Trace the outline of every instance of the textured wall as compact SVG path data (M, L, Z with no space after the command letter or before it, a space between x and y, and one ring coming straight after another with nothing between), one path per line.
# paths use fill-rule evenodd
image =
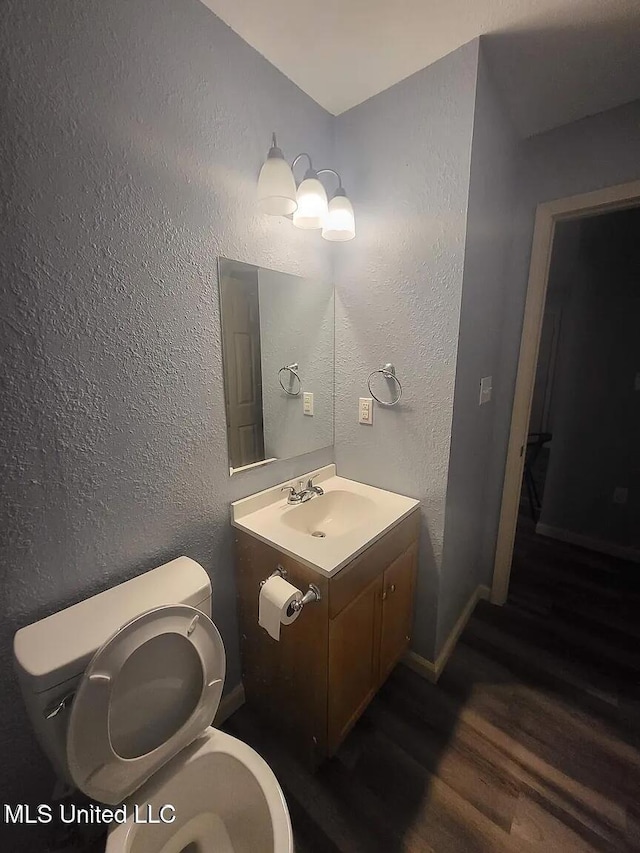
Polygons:
M269 270L260 269L258 274L265 450L266 457L286 458L333 445L334 405L334 283L288 276ZM280 388L277 371L284 365L298 362L302 386L299 396L289 396ZM303 415L303 394L306 390L314 393L314 416ZM289 387L286 371L282 376L285 387ZM298 388L298 382L293 378L292 391Z
M640 429L640 394L633 388L640 357L640 295L637 288L640 277L640 210L635 209L563 224L558 227L578 231L580 238L578 249L569 260L570 278L557 356L553 437L540 519L541 524L619 546L640 549L640 450L637 439ZM622 506L612 501L616 486L628 488L628 502Z
M419 498L422 502L423 526L414 647L430 659L434 649L437 593L441 560L461 291L478 45L477 40L336 119L336 152L345 187L356 208L358 236L354 242L336 246L336 457L341 475ZM357 397L367 396L367 374L391 360L405 387L401 404L393 408L374 407L373 426L358 425Z
M518 140L496 90L485 59L482 39L479 56L473 132L460 325L456 365L455 391L447 492L442 575L439 596L437 649L444 642L469 598L479 583L490 583L493 564L492 529L494 521L487 495L502 485L491 480L489 466L495 414L494 401L479 407L479 386L482 377L492 376L494 387L501 382L500 335L505 290L510 286L506 275L516 195Z
M228 684L238 683L239 669L228 501L332 460L331 450L228 478L216 271L218 254L330 282L330 247L316 235L292 228L290 222L259 216L254 209L256 177L275 127L286 155L309 149L321 163L332 161L332 124L329 116L195 0L55 0L18 0L5 4L0 47L5 82L0 173L8 199L2 231L10 242L1 256L2 452L2 623L0 627L0 703L3 800L49 795L51 779L46 763L35 746L12 672L11 645L14 629L183 553L201 561L214 579L214 617L222 631L228 654Z

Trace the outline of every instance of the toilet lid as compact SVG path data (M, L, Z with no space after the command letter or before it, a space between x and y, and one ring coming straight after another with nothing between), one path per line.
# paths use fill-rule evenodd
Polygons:
M212 723L221 697L225 672L225 654L222 639L213 622L199 610L185 605L172 605L151 610L126 623L96 652L85 672L72 704L67 739L68 768L77 787L93 799L116 805L136 790L158 769L201 734Z

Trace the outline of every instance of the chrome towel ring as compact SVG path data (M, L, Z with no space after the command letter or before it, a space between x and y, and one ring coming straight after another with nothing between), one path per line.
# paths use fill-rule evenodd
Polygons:
M279 383L282 389L287 395L296 397L299 396L301 389L301 380L298 371L299 367L298 363L291 363L293 364L283 366L278 372L278 377ZM298 381L297 390L293 391L286 388L283 382L283 377L282 375L284 371L289 371L290 384L293 377Z
M373 399L381 405L387 407L395 406L400 400L402 396L403 390L402 384L396 375L395 366L391 363L387 363L380 369L372 371L367 380L368 389ZM380 373L385 379L394 381L397 391L397 395L395 399L390 402L386 402L378 398L373 391L371 385L372 378Z

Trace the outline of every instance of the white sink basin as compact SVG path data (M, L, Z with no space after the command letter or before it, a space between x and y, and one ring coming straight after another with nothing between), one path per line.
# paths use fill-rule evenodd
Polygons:
M282 523L294 530L319 538L341 536L355 530L363 525L376 509L376 503L368 497L341 489L337 489L315 497L297 506L292 506L283 513Z
M330 465L320 470L232 503L231 512L233 525L325 575L333 575L420 505L417 500L337 476L335 465ZM325 494L316 496L302 504L290 506L281 488L286 485L306 483L310 476Z

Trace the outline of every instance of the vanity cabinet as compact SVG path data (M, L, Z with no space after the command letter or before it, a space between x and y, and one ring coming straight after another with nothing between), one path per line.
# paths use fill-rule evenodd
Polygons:
M409 645L413 618L420 512L416 509L337 573L329 577L301 563L243 531L236 530L236 554L243 679L246 701L282 731L288 743L313 766L335 752ZM286 579L304 592L312 582L320 589L322 600L306 605L297 621L281 628L279 642L274 640L257 624L259 584L280 565L287 573Z

